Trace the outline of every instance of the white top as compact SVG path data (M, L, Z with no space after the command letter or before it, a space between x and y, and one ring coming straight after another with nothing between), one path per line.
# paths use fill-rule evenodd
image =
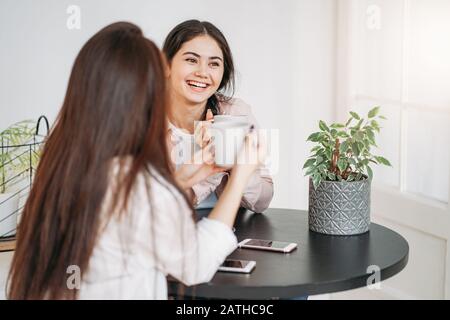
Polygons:
M84 274L79 293L79 299L167 299L167 289L166 276L170 275L187 285L192 285L208 281L213 277L221 263L237 246L237 238L228 226L216 220L204 218L196 224L193 219L191 211L178 191L153 170L158 180L140 173L130 196L128 208L120 220L116 214L107 222L91 257L88 272ZM112 185L106 195L103 212L111 200ZM147 191L146 182L150 182L150 196Z

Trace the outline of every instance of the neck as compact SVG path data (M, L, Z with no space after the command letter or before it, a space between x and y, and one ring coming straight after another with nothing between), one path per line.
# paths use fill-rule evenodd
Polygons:
M170 112L169 119L172 124L177 127L186 130L193 135L194 131L194 125L195 121L201 121L206 105L206 101L198 104L192 103L187 102L189 101L181 101L172 96L170 99Z

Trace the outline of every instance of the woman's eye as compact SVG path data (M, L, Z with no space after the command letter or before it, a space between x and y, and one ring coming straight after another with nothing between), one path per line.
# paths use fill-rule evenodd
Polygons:
M186 61L192 63L196 63L196 60L193 58L187 58Z
M214 62L210 64L212 67L218 67L221 65L219 63L215 62Z

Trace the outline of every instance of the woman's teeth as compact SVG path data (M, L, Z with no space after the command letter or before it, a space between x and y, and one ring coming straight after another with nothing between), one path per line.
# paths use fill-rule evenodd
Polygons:
M206 88L208 85L207 84L193 81L187 81L188 85L200 88Z

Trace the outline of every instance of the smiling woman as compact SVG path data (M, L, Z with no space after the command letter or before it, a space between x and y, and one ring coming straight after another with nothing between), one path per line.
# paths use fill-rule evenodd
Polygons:
M169 146L172 150L171 154L176 156L171 160L177 165L190 161L194 153L206 146L196 143L194 136L194 125L196 121L207 121L204 126L208 126L214 115L224 114L231 115L243 115L247 117L249 125L258 126L249 106L241 100L232 98L235 84L233 58L228 43L221 31L209 22L201 22L197 20L188 20L177 25L169 34L164 43L163 49L168 62L166 73L170 93L169 110ZM256 212L262 212L268 207L273 196L273 184L272 179L267 168L262 167L254 173L245 190L242 199L241 206ZM197 208L204 208L213 207L225 186L229 176L229 172L212 171L208 178L188 187L187 192Z
M234 75L234 65L231 51L225 38L221 32L215 26L208 22L201 22L197 20L188 20L177 25L168 35L164 43L163 50L169 63L168 73L169 85L171 92L171 100L172 108L178 102L183 102L187 104L202 104L204 110L198 109L205 112L199 117L205 119L206 115L205 105L214 114L219 113L218 106L219 100L231 100L225 93L233 94L235 82ZM201 96L190 95L188 90L189 86L188 82L195 82L200 86L206 87Z
M220 86L224 74L223 57L221 49L215 40L207 35L199 36L185 43L173 58L170 70L170 82L172 99L188 105L197 105L205 102L216 93ZM202 107L197 110L201 111Z

